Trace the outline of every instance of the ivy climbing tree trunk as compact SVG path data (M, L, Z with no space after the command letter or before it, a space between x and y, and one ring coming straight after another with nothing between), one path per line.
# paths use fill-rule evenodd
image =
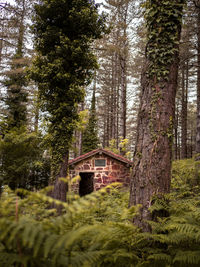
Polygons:
M91 45L95 39L102 37L102 33L106 31L104 15L98 16L98 6L93 1L77 0L48 0L50 1L41 0L35 7L35 12L33 29L35 36L35 47L38 55L35 59L31 72L32 78L38 83L39 94L42 106L42 110L48 114L50 143L52 158L51 184L55 185L52 195L54 198L65 201L67 188L66 184L61 182L59 178L66 178L67 174L68 156L70 147L73 140L73 133L79 119L78 112L78 103L83 102L84 92L83 88L90 83L91 78L97 66L96 59L91 50Z
M66 202L66 197L68 189L68 184L60 179L60 178L64 178L68 176L68 161L69 155L67 150L67 153L63 156L63 160L62 160L59 172L56 177L55 181L51 184L55 186L54 187L52 191L50 192L50 196L51 196L56 199L58 199L64 202ZM56 208L59 214L61 214L62 210L62 206L56 206L54 203L51 208Z
M136 148L134 156L134 167L131 181L130 198L129 206L141 204L140 214L134 220L135 224L140 227L145 231L149 231L151 227L144 221L153 219L153 215L149 210L156 196L159 198L170 191L170 178L172 150L173 121L175 110L175 98L177 85L178 63L178 43L180 39L182 12L184 0L173 0L169 1L163 0L152 0L146 2L147 41L146 52L146 62L142 77L142 88L139 113L138 118Z

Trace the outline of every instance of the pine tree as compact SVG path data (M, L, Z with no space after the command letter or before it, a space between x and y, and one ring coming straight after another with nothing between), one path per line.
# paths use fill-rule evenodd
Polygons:
M52 176L51 183L55 185L53 196L59 199L65 200L66 196L67 186L60 182L59 177L67 177L67 170L69 149L72 142L72 138L76 123L78 119L77 104L83 100L84 92L83 87L89 83L93 73L97 66L96 59L91 50L90 45L94 40L100 37L105 28L104 23L104 16L99 16L97 12L97 6L94 1L76 0L43 0L35 6L35 13L33 29L35 36L35 48L38 53L32 71L32 77L38 84L39 88L39 92L43 110L47 113L50 124L49 129L52 158Z
M142 204L140 215L135 219L135 223L148 232L149 228L145 221L152 218L149 208L152 204L152 199L156 194L159 198L164 194L169 192L170 188L172 132L173 128L173 120L175 108L175 97L177 88L178 60L179 43L184 0L162 1L161 0L146 1L147 44L146 49L146 62L142 79L142 89L138 121L136 148L134 156L134 168L131 182L130 205Z
M96 44L99 55L100 70L97 76L99 86L98 90L97 109L98 120L100 127L99 135L102 142L102 147L108 147L110 142L116 141L115 142L118 149L121 137L124 139L130 136L129 127L127 130L127 124L130 114L128 109L128 105L132 100L132 90L130 90L130 82L132 85L134 75L131 75L130 71L131 65L134 65L131 58L132 51L131 48L131 36L135 31L137 27L133 27L132 22L136 15L136 1L130 0L120 0L108 1L106 0L104 7L109 11L108 22L112 29L109 35L104 36L104 39Z
M196 149L195 149L197 154L196 157L197 160L200 160L200 1L198 0L193 0L196 9L197 17L196 21L197 27L197 65L197 114L196 139Z
M27 122L27 107L26 105L28 100L27 98L28 94L25 89L27 85L26 73L25 73L24 69L26 65L25 64L25 60L23 59L23 55L22 50L20 42L16 54L13 59L13 65L11 69L7 74L7 78L4 82L5 87L6 85L7 91L7 96L5 100L5 104L7 105L7 130L11 130L15 127L20 128L21 126L25 126Z
M95 96L95 84L93 91L92 99L91 103L91 107L90 111L89 120L85 130L83 133L82 142L82 152L83 154L98 148L99 140L97 132L97 123L96 112L96 108L95 101L96 103Z
M28 100L27 99L28 94L26 90L27 84L25 69L27 65L27 60L24 56L25 52L25 42L26 24L25 22L27 14L27 9L28 0L16 0L17 7L8 5L8 12L9 10L8 21L14 13L14 19L11 19L16 22L8 26L9 32L7 37L8 39L11 31L15 33L12 39L16 43L16 47L14 52L9 48L12 57L10 60L9 65L11 65L10 69L5 72L4 75L5 77L2 82L3 85L6 90L6 96L4 97L6 116L7 132L15 127L19 128L26 125L26 116L27 110L26 105Z
M11 49L12 59L9 63L10 69L4 73L4 78L2 82L5 91L4 104L5 115L1 122L1 131L3 137L0 141L0 158L1 162L0 169L0 184L8 185L13 189L21 187L28 189L39 188L48 184L49 172L49 159L43 157L44 148L42 144L41 135L32 133L28 129L27 107L28 105L28 80L26 76L26 69L28 60L25 56L26 52L27 20L29 12L29 8L31 4L29 0L16 0L12 7L8 5L9 19L14 13L16 25L11 24L9 31L15 33L13 39L16 40L16 47L14 53Z

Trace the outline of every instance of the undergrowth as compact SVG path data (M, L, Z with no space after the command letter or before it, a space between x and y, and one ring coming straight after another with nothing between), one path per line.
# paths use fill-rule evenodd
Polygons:
M129 194L120 190L118 183L81 198L77 195L69 194L67 203L63 203L46 196L48 188L38 192L29 192L24 190L12 191L5 187L0 202L0 266L13 267L36 267L51 266L60 267L64 266L75 267L102 267L157 266L191 267L200 266L200 188L199 184L200 176L193 160L187 160L174 162L172 174L172 193L166 196L167 202L158 199L152 207L151 211L167 210L169 216L150 223L152 228L152 233L142 233L132 222L133 218L137 213L138 207L127 208ZM56 211L47 208L52 201L64 208L61 216L56 216ZM21 199L18 195L23 196Z

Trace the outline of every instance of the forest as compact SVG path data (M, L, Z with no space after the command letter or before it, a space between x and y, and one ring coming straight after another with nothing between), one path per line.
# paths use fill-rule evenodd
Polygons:
M200 267L200 0L6 0L0 2L0 183L0 267L161 267ZM89 192L80 191L80 186L86 178L103 182L103 186L95 187ZM92 172L100 171L93 177L88 169L90 162L88 158L95 164L91 168ZM128 182L124 182L127 170L130 175ZM81 173L80 162L85 162ZM70 171L77 165L78 172ZM78 194L74 189L77 184L79 188Z

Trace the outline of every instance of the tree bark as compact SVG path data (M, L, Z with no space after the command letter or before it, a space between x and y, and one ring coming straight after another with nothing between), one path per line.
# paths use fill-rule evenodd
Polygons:
M116 120L117 118L116 127L116 136L117 150L119 146L119 139L120 135L119 137L120 123L120 117L119 119L120 113L120 82L121 82L119 62L119 55L117 58L117 74L118 78L117 81L117 101L116 99L117 103L117 109Z
M181 145L180 138L181 140L180 136L180 132L178 132L178 158L176 159L180 160L181 158Z
M23 53L23 49L24 33L24 22L26 9L25 8L25 0L23 0L22 5L22 11L20 19L19 31L18 36L17 50L17 54L21 55L21 57Z
M196 134L196 153L199 154L200 154L200 5L197 10L198 14L197 23L197 31L198 45L197 49L198 53L198 61L197 78L197 111ZM200 157L200 156L198 156L197 158L199 161Z
M77 156L77 151L78 153L77 149L78 137L79 134L77 130L74 130L74 134L75 140L73 146L73 151L74 149L73 153L73 157L76 158Z
M127 91L127 84L126 79L127 81L126 74L126 60L127 59L123 58L121 63L122 73L122 136L124 140L126 137L126 125L127 109L127 101L126 97Z
M177 160L178 158L178 148L179 150L178 145L178 129L179 121L179 117L178 102L175 109L176 111L174 123L174 159Z
M38 133L39 117L39 111L40 113L39 106L39 96L37 91L35 101L35 108L34 112L35 110L34 114L35 112L34 116L35 114L34 119L34 129L35 133Z
M116 79L115 74L114 58L113 54L111 59L112 65L112 73L111 90L111 131L110 135L111 139L114 139L115 125L115 109L114 111L115 103L115 77Z
M134 219L134 223L145 231L151 231L150 227L146 221L154 218L153 214L150 213L149 209L152 205L155 197L162 198L164 194L170 192L171 170L172 150L173 122L175 111L175 99L177 87L178 63L179 65L178 52L178 45L173 43L174 52L170 57L170 63L163 67L168 69L167 77L159 79L159 68L155 67L154 74L149 74L151 70L152 66L157 66L153 57L149 52L153 47L155 56L160 57L161 50L159 54L155 45L155 39L149 39L152 41L147 43L147 59L142 78L142 88L139 112L138 117L136 148L134 155L134 165L130 188L130 197L129 206L140 204L141 206L139 215ZM148 36L151 36L151 33L158 35L168 30L166 21L161 27L156 21L157 16L161 16L159 12L155 14L155 20L150 18L151 23L148 29ZM156 7L159 10L165 10L159 8L165 5L165 1L150 1L149 5L152 8ZM176 31L173 36L177 36L177 41L180 40L181 22L181 17L176 22ZM179 6L179 2L175 0L171 3L172 12L174 12L173 4ZM159 40L157 44L159 48ZM168 18L171 21L170 15Z
M126 4L123 11L123 19L122 17L123 23L123 45L122 54L120 55L121 75L121 79L122 97L122 135L123 139L126 139L126 128L127 110L127 69L128 51L128 47L127 28L127 24L128 6L129 5L127 2Z
M130 206L140 204L142 204L141 212L135 221L136 225L142 227L145 231L149 231L149 226L143 221L152 219L151 215L148 209L151 205L151 198L156 195L167 193L170 191L171 154L172 136L172 118L174 118L175 104L175 99L177 84L178 60L176 59L170 68L169 80L162 90L159 84L153 84L152 81L148 82L148 78L144 77L142 88L143 88L139 113L136 146L136 150L134 156L134 168L131 182L130 201ZM154 97L154 91L151 89L155 87L158 94L162 94L162 96L156 104L155 119L153 122L153 127L154 131L152 134L151 118L149 116L149 112L153 113L152 108L152 101ZM157 136L154 139L154 132Z
M193 156L193 129L192 131L193 127L193 125L191 122L191 126L190 139L190 158L194 157Z
M78 152L78 156L82 155L82 147L83 137L83 133L84 132L80 131L79 136L79 143ZM81 111L83 111L85 107L84 108L85 104L84 106L84 100L81 104Z
M110 135L110 92L108 92L107 99L107 108L106 117L107 115L106 122L106 146L109 147Z
M2 60L2 55L3 45L3 41L4 40L0 39L0 65Z
M186 68L187 68L187 65L185 64L183 64L182 69L182 102L181 119L181 158L183 159L187 158L187 87L188 81L187 83L188 76L187 74L188 72Z
M60 180L60 178L67 178L68 174L68 162L69 152L66 152L65 157L64 155L63 160L60 165L60 170L56 177L55 182L54 181L51 185L55 186L54 187L52 191L48 194L53 198L64 202L66 202L66 198L68 189L68 184ZM52 207L50 208L56 208L59 215L60 214L62 213L62 206L58 206L54 204L50 206Z

